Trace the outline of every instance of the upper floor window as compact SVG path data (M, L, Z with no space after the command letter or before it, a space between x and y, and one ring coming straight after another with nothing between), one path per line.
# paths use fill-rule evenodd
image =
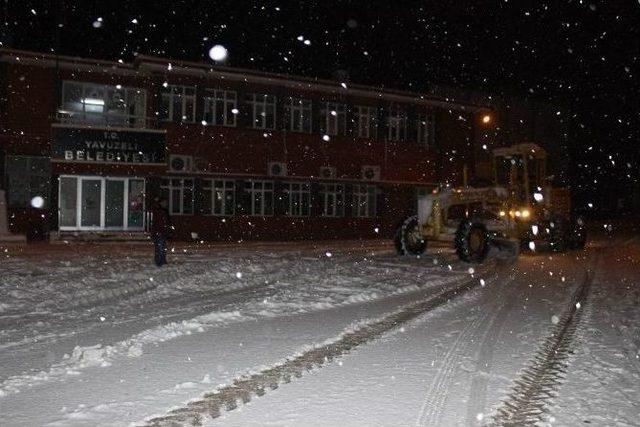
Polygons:
M161 106L159 114L161 120L176 122L194 122L196 110L195 105L195 87L187 86L168 85L163 91L161 99Z
M325 119L324 121L323 132L329 135L344 135L346 132L346 106L343 104L331 102L327 102L323 111Z
M356 106L356 118L357 124L358 136L364 138L375 138L377 129L377 110L375 107L361 106Z
M213 90L208 92L204 99L204 109L203 120L208 124L223 126L236 127L236 117L238 113L237 106L237 99L236 92L232 91L217 90Z
M253 117L253 128L260 129L275 129L276 117L276 98L274 95L260 94L249 94L247 97L247 103L251 106Z
M430 113L423 113L418 116L417 127L417 142L421 144L428 145L433 145L435 138L435 124L434 115Z
M256 181L252 180L245 183L245 190L250 194L251 206L250 215L259 216L273 215L273 181Z
M145 127L146 117L146 93L144 89L99 84L83 82L64 81L62 87L62 107L58 114L61 121L95 125L123 127Z
M345 190L343 184L320 184L320 200L322 212L322 216L335 217L340 217L344 216L344 196Z
M286 214L290 216L309 216L310 212L310 184L302 182L289 182L284 184L284 194L286 210Z
M164 198L168 201L169 209L169 213L173 215L193 214L194 194L193 190L194 186L193 179L183 178L166 178L162 180L161 187Z
M311 101L298 98L289 98L288 102L285 106L285 115L288 122L288 129L293 132L310 133L312 128L311 123L311 114L312 110Z
M354 213L356 217L372 217L376 215L376 186L358 185L354 185L353 190L353 199Z
M406 137L406 124L407 120L405 111L394 105L389 112L388 121L388 140L393 141L404 141Z

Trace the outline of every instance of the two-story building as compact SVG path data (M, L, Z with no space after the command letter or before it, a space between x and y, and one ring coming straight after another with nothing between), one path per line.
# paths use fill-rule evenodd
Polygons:
M0 50L0 166L7 199L10 230L36 238L48 229L53 239L72 234L142 236L149 222L147 207L155 197L166 197L177 238L210 240L366 238L391 235L399 220L414 210L417 194L434 189L439 183L459 184L474 171L477 156L491 121L485 117L492 112L487 106L446 98L358 85L347 82L319 80L143 56L130 63L110 62L12 50Z

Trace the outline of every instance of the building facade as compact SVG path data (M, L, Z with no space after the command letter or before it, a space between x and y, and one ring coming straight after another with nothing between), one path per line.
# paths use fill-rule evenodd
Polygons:
M132 63L107 62L12 50L0 50L0 164L7 201L10 230L34 238L63 238L70 235L142 237L149 224L148 206L157 196L167 199L176 238L206 240L276 239L281 240L389 237L401 219L415 210L417 195L444 183L459 185L473 173L490 125L481 120L492 111L486 106L439 97L362 86L344 82L326 81L140 56Z

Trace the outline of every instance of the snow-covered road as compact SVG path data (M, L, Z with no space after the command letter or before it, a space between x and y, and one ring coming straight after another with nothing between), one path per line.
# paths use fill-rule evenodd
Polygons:
M638 289L640 249L635 241L628 241L624 251L602 239L583 252L525 255L514 265L471 266L457 262L449 249L434 250L420 259L395 257L384 245L284 248L275 246L225 252L191 247L177 248L168 267L159 270L148 265L146 249L82 251L82 257L62 250L46 256L4 252L0 293L0 411L1 425L141 425L180 412L209 425L480 425L491 422L522 373L572 302L573 293L586 279L589 269L595 272L589 303L584 306L566 376L542 421L566 426L578 423L636 425L640 398ZM315 351L336 348L337 343L356 332L363 338L289 382L277 380L278 389L255 393L212 419L202 407L209 397L244 378L263 378ZM471 289L437 307L419 312L402 323L391 317L467 283ZM393 320L381 334L371 334L367 327ZM598 391L603 385L612 390L605 394Z

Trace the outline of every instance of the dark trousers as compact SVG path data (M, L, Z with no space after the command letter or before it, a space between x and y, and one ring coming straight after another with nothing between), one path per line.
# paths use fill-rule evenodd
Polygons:
M156 266L161 266L167 264L166 257L167 248L166 247L167 240L165 235L157 233L153 235L154 240L155 258L154 258Z

